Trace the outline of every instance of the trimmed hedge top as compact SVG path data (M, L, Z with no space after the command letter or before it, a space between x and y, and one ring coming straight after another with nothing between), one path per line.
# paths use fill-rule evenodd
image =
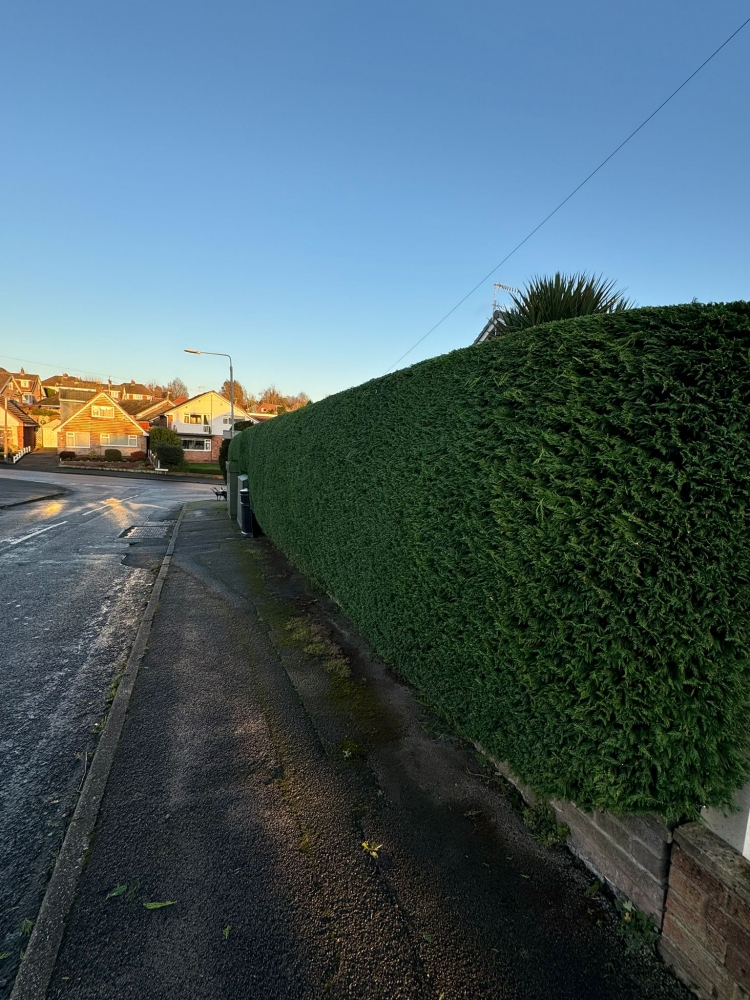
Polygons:
M230 455L248 473L253 510L267 535L341 604L381 656L427 696L436 708L543 794L574 800L581 808L658 812L668 819L695 815L701 805L726 805L748 774L750 699L750 302L641 309L546 324L418 364L245 431L231 443Z

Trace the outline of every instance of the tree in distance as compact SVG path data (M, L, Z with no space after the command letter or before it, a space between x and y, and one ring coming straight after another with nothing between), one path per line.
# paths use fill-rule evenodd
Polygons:
M284 398L273 384L261 392L258 405L267 409L274 408L276 413L280 413L285 412L286 408Z
M247 410L250 404L255 405L255 401L247 392L243 385L235 379L234 384L234 400L235 404ZM227 399L231 399L231 388L229 379L226 379L222 384L218 392Z
M182 396L189 397L189 391L187 386L183 380L179 378L174 378L164 387L169 398L173 399Z
M635 304L624 296L623 292L615 289L615 282L602 276L588 274L584 272L569 274L558 272L552 277L534 276L522 291L510 293L511 305L507 308L497 310L494 316L496 321L495 328L488 339L510 332L554 321L569 319L596 313L610 313L633 308Z
M234 403L249 413L259 412L260 407L265 407L267 412L272 412L278 414L298 409L310 402L309 396L303 392L293 395L285 396L280 393L276 386L272 385L265 389L258 395L248 392L242 384L235 380L234 385ZM230 383L227 378L222 384L218 392L227 399L230 399Z
M274 384L262 391L258 403L258 407L274 408L275 412L278 414L295 410L300 408L308 404L310 400L306 393L302 392L294 396L285 396L280 393Z

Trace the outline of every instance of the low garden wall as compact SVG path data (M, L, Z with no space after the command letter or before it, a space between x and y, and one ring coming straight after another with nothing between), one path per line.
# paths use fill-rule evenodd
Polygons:
M690 823L675 830L664 924L659 946L662 956L673 968L680 978L705 1000L748 1000L750 996L750 862L700 823Z

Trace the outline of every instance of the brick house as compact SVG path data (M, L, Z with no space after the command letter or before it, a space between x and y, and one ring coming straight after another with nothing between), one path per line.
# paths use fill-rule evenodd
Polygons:
M36 445L36 435L39 425L37 421L23 410L21 406L13 399L5 397L0 397L0 455L5 454L7 437L7 451L17 453L27 447L33 449Z
M52 376L42 381L42 387L46 396L58 395L62 389L73 389L87 395L92 396L105 387L99 382L90 380L86 380L64 373L64 374Z
M139 401L146 403L154 400L154 392L144 385L131 380L131 383L124 383L117 385L111 385L107 390L114 398L122 400Z
M85 456L91 452L102 454L106 448L117 448L125 455L138 451L146 452L146 440L143 429L135 419L129 414L107 392L101 391L85 402L61 423L57 430L57 451L73 451Z
M19 373L8 372L5 368L0 368L0 396L15 400L26 405L32 405L38 402L44 395L41 379L38 375L26 373L22 367Z
M67 390L71 390L92 396L101 391L106 391L113 400L132 400L150 402L154 400L154 392L147 387L133 380L119 384L83 379L64 373L47 378L40 384L43 391L47 396L55 396Z

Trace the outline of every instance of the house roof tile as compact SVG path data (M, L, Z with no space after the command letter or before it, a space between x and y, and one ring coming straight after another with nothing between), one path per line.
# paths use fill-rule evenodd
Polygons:
M0 408L7 408L8 414L13 416L26 426L39 427L38 422L29 414L24 411L15 401L10 399L0 398Z

